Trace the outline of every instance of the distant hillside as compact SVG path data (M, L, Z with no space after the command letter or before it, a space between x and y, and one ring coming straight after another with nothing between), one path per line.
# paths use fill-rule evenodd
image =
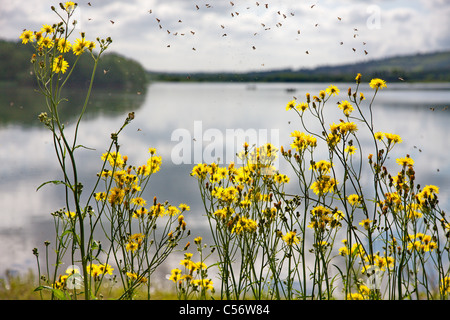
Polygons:
M145 90L147 86L148 78L146 71L138 62L124 57L115 53L105 53L100 60L98 67L94 85L97 87L113 87L119 89L135 91L141 91ZM13 82L19 85L36 85L36 78L31 74L33 67L30 61L31 57L34 52L34 48L30 45L24 45L19 42L15 42L0 40L0 82ZM93 64L92 59L89 54L83 54L80 58L75 69L72 74L69 81L71 86L86 86L90 79ZM69 65L73 65L75 58L72 54L67 54L65 58L69 61Z
M304 69L296 70L290 69L261 72L233 73L173 73L149 72L150 79L160 81L225 81L248 82L304 82L353 81L357 73L364 74L366 78L380 77L386 80L393 81L399 81L399 78L410 81L419 82L445 82L450 81L450 51L445 52L440 52L393 57L352 64L348 64L335 66L323 66L312 69Z

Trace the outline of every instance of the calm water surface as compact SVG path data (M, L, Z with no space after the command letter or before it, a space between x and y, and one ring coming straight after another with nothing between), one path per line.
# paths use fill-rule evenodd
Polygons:
M153 181L148 191L148 201L156 196L160 202L167 200L173 204L186 203L192 207L186 218L193 235L208 238L208 230L195 180L188 175L198 158L208 156L212 145L229 145L238 129L256 133L260 143L267 139L277 145L289 146L291 130L301 130L300 123L293 113L285 111L286 104L294 96L303 101L306 92L316 94L330 84L257 84L253 85L228 83L154 83L149 86L146 93L119 93L112 91L95 91L80 132L79 142L95 150L79 150L80 174L86 188L93 181L100 165L100 156L108 144L110 134L119 128L130 111L134 111L136 117L119 138L122 154L128 155L130 163L138 165L146 162L148 147L155 147L164 160L161 171L152 177ZM21 272L36 267L32 249L36 247L43 251L43 240L53 240L53 222L50 214L64 205L62 188L48 185L36 193L36 189L43 181L60 179L50 133L40 125L37 115L46 108L40 96L31 89L1 88L0 95L0 216L0 278L7 269ZM374 121L376 130L397 133L403 138L403 143L397 146L395 156L400 158L408 154L415 160L416 176L421 185L434 184L440 187L441 207L448 212L450 208L448 197L450 193L449 131L450 109L450 84L393 84L378 94L374 106ZM68 92L70 104L61 105L68 132L73 128L74 116L83 102L77 92ZM353 84L338 84L342 94L327 105L327 117L336 123L343 116L336 106L336 102L346 98L347 88ZM179 165L171 152L183 142L174 133L184 134L184 143L191 146L191 161ZM215 154L225 161L241 148L234 147ZM361 87L369 101L374 90L367 87ZM286 164L280 161L279 170L287 170ZM361 139L364 144L364 132Z

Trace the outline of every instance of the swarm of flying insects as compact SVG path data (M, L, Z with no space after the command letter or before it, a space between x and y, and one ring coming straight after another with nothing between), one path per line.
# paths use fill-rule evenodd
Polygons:
M295 30L292 36L294 40L301 41L303 37L311 35L312 30L302 32L303 26L305 25L304 16L296 15L295 10L283 8L283 11L276 2L247 1L244 6L240 1L232 0L233 1L221 2L219 7L215 2L199 3L193 4L192 11L188 13L192 16L214 14L214 17L221 17L217 24L217 29L222 31L217 35L225 41L233 41L235 33L236 21L242 21L241 18L256 14L261 17L260 26L248 35L257 38L264 38L266 34L270 34L272 39L276 37L270 33L277 29ZM146 11L155 17L156 27L167 34L176 37L185 37L189 36L194 37L203 36L203 32L198 33L196 28L192 27L189 30L189 24L192 20L180 16L168 21L164 16L158 17L158 8L151 8ZM345 16L336 15L333 22L338 26L344 26L347 20ZM320 8L320 4L314 3L306 6L303 10L310 10L315 14ZM360 50L357 46L354 45L349 48L356 54L368 55L369 52L365 49ZM190 46L191 52L200 52L198 46L194 45L194 41L198 44L198 40L194 40ZM315 21L312 26L320 32L323 24L319 21ZM359 38L358 27L352 27L353 39ZM259 52L257 43L248 45L252 51ZM303 48L306 55L311 55L311 48ZM338 42L340 46L345 47L345 38ZM166 48L172 48L174 43L165 43ZM227 18L233 24L233 29L227 24ZM189 43L183 40L184 45ZM224 15L228 13L228 18ZM367 42L362 42L364 46ZM308 29L306 25L304 30Z

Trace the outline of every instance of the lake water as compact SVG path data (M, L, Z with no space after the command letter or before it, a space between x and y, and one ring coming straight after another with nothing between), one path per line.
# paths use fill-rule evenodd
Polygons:
M316 94L330 84L310 83L297 84L185 83L152 83L145 93L123 93L95 89L88 112L80 128L79 143L96 150L79 150L81 180L88 189L100 167L100 156L110 142L110 134L119 128L129 112L135 111L135 118L120 136L121 153L128 155L130 163L139 164L146 162L148 147L154 147L163 159L162 170L153 176L147 198L149 202L156 195L159 201L167 200L173 204L186 203L192 207L186 218L193 237L201 235L208 239L208 229L195 180L189 174L194 164L201 161L210 162L211 156L220 158L221 163L229 161L240 148L234 138L243 132L262 143L266 140L278 146L290 144L289 134L294 130L301 130L300 122L293 113L285 110L286 103L295 96L301 102L307 93ZM49 185L36 192L36 188L43 182L60 178L50 134L37 120L37 115L45 109L42 98L30 88L1 87L0 95L0 278L6 270L25 271L29 268L35 269L35 259L31 250L36 247L43 251L43 240L53 240L53 222L50 213L64 206L62 188ZM376 130L397 133L402 137L403 143L398 145L393 156L402 157L409 153L415 161L417 181L423 185L434 184L440 187L441 208L448 211L450 191L449 131L450 117L450 84L400 84L392 84L378 93L374 106L374 121ZM77 92L68 92L70 104L61 105L68 132L73 129L73 122L82 100ZM329 102L326 109L331 122L343 117L335 102L347 98L347 88L353 84L336 84L341 90L340 96ZM361 88L369 101L373 92L367 85ZM183 144L190 146L183 154L177 152ZM216 148L216 154L210 152L214 146L225 146L222 151ZM282 172L288 166L280 160L279 167Z

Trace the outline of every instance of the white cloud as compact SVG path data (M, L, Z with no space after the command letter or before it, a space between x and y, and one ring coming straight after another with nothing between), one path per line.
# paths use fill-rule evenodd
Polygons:
M229 70L263 70L271 68L302 67L352 62L398 54L403 54L446 49L450 48L450 39L448 35L450 3L440 0L415 2L401 1L376 1L364 2L352 0L306 2L293 0L273 1L260 1L259 7L254 0L235 0L233 6L226 0L211 0L207 2L191 0L164 1L160 0L108 1L93 1L91 6L80 2L80 23L88 37L111 36L114 41L110 49L140 61L147 69L164 71ZM0 38L16 39L23 28L34 29L57 18L49 7L56 4L49 0L40 1L32 6L25 5L26 1L7 1L0 14ZM379 26L371 24L379 21ZM369 54L365 55L363 50L367 50Z

